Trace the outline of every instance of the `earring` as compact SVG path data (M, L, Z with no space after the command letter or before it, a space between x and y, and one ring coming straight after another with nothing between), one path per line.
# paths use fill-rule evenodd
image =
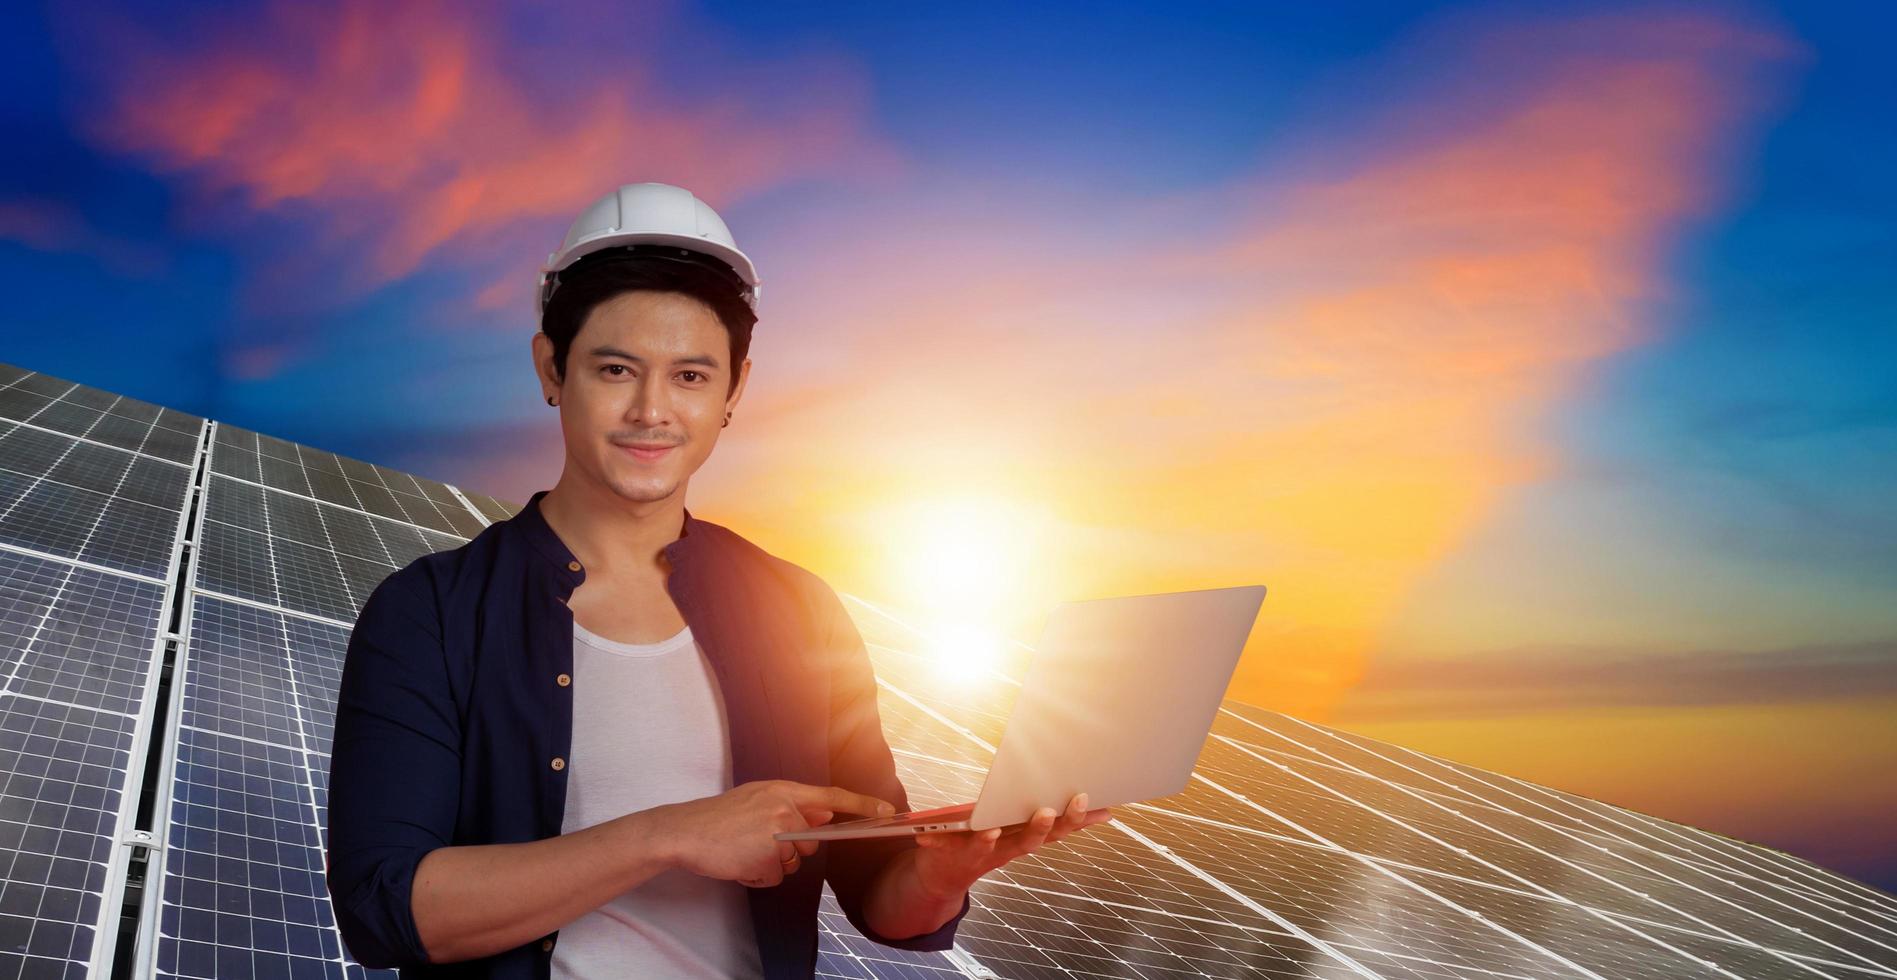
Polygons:
M553 406L557 404L556 399L552 396L548 396L546 400L549 406Z
M727 427L731 419L731 413L727 412L724 421L721 423L721 427Z

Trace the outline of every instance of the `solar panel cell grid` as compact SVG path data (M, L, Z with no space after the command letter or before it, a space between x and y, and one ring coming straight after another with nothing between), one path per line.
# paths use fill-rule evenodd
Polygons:
M27 420L45 408L53 400L48 396L18 388L0 388L0 416L10 420Z
M264 494L269 533L278 538L326 549L332 545L325 525L319 513L319 506L314 499L273 491Z
M265 489L236 479L214 476L208 482L204 502L205 515L208 519L234 527L260 532L265 529L264 502ZM220 446L216 453L221 457L227 451Z
M32 418L33 424L58 432L73 436L84 436L98 421L104 413L63 401L54 401Z
M156 584L69 566L62 570L66 579L55 586L54 601L17 640L9 642L7 692L128 715L136 715L147 686L154 640L158 629L163 589Z
M254 441L256 450L268 458L289 462L300 467L301 454L298 445L276 437L251 431L249 435Z
M277 590L265 535L216 521L206 521L199 526L196 589L242 598L269 605L277 604Z
M108 498L103 495L40 479L30 486L6 516L15 520L0 533L0 539L63 557L78 557L103 511Z
M179 501L186 500L193 474L188 467L166 464L150 457L139 456L134 459L124 481L119 484L116 492L119 497L147 505L175 509Z
M341 478L345 475L336 454L309 446L299 444L296 448L299 459L305 471L313 477L321 475Z
M248 483L261 484L261 469L257 454L234 446L220 444L216 446L210 466L212 473L228 476Z
M0 523L0 541L63 557L74 558L149 576L161 575L168 564L177 522L176 505L164 509L61 482L51 476L37 475L28 482L10 481L16 488ZM61 439L17 426L0 446L0 451L9 450L16 441L33 451L29 457L15 461L13 472L25 476L32 469L95 480L107 473L95 456L90 463L66 464L83 444L63 439L64 446L48 446L41 437ZM114 485L130 471L119 470Z
M186 434L195 440L205 420L201 417L164 407L159 413L157 423L159 427ZM148 403L135 402L141 409L152 407ZM122 407L127 403L120 403Z
M345 477L355 482L381 486L381 480L373 465L353 458L338 456L338 462Z
M519 511L518 505L505 503L485 494L463 492L491 522L498 522L507 519Z
M305 471L311 485L313 498L323 502L345 508L358 509L362 508L362 503L349 480L338 473L322 472L306 469Z
M399 493L395 494L398 503L409 516L410 522L442 534L456 535L460 533L454 521L450 520L436 504L426 497L414 494ZM467 517L472 522L472 515Z
M881 978L885 980L967 980L967 974L941 954L908 952L880 945L863 938L847 921L827 890L819 908L819 953L816 974L821 977L858 978Z
M324 505L316 509L324 540L340 554L386 566L395 567L388 552L374 528L369 515L345 506Z
M201 595L195 599L191 628L192 640L185 673L182 725L302 751L302 728L294 700L290 667L282 639L284 617L278 612Z
M110 494L117 488L129 469L133 456L128 452L84 442L73 442L54 466L46 474L49 479L83 489Z
M109 866L138 724L134 717L15 694L10 690L0 698L0 866L5 873L0 902L0 975L86 975L104 918Z
M264 485L303 496L313 496L312 490L299 462L283 460L269 455L262 455L259 459Z
M59 396L69 391L74 387L74 383L39 372L28 372L12 382L10 386L29 391L51 398Z
M162 577L170 561L177 530L178 516L176 512L140 503L121 497L110 498L80 555L82 559L110 567L155 577Z
M879 692L879 713L884 726L886 739L893 749L953 762L980 766L984 771L992 757L992 752L929 716L904 694L900 694L890 687L883 687Z
M281 604L290 609L347 621L353 621L359 603L347 588L334 555L325 550L274 537L269 541L276 570Z
M284 616L281 621L287 660L293 667L292 679L302 726L304 745L309 751L326 757L329 753L337 697L349 630L345 627L294 616Z
M1758 947L1746 941L1735 941L1688 931L1675 930L1639 921L1635 926L1658 942L1677 949L1683 954L1715 967L1722 973L1744 977L1788 976L1814 980L1821 977L1861 977L1878 975L1877 971L1867 972L1856 968L1811 960Z
M34 478L8 470L0 469L0 514L8 513L34 482Z
M1453 970L1524 976L1564 975L1568 972L1528 945L1401 883L1399 879L1345 852L1271 839L1202 822L1130 808L1123 822L1321 939L1405 958L1425 960Z
M165 856L164 902L156 961L160 977L343 976L343 952L323 880L323 868L303 753L289 749L186 727L180 731L169 841Z
M199 437L196 428L188 431L160 425L147 432L138 448L144 454L182 464L189 464L197 452ZM172 419L175 423L184 424L185 418L180 417Z
M1626 811L1489 774L1495 786L1511 790L1528 806L1550 805L1584 817L1593 816L1600 831L1611 836L1614 844L1662 856L1668 865L1677 864L1777 891L1781 890L1823 902L1869 896L1874 901L1887 904L1891 898L1883 893L1863 891L1863 886L1848 882L1774 851L1731 840L1641 814Z
M30 424L11 426L0 448L4 453L4 465L8 470L40 478L49 472L77 445L76 441L65 435L37 428Z
M437 550L419 529L404 523L371 517L371 524L379 541L390 557L391 564L396 567L404 566L414 559Z
M364 509L373 514L398 522L409 523L407 516L391 492L378 484L373 485L356 482L352 487Z
M429 552L434 552L452 549L465 543L466 539L454 535L434 531L427 529L418 529L422 539Z
M1666 833L1642 830L1638 815L1603 813L1598 824L1621 838L1614 851L1630 862L1639 862L1666 881L1647 888L1673 906L1685 908L1728 929L1786 951L1821 958L1842 956L1845 962L1888 964L1897 949L1877 938L1878 933L1837 914L1835 910L1744 869L1744 863L1710 866L1683 859L1685 840ZM1592 801L1572 801L1512 794L1474 773L1431 759L1427 764L1451 772L1454 778L1495 791L1498 801L1510 799L1539 813L1559 813L1572 820Z
M107 410L123 399L117 396L99 389L76 385L62 396L62 400L102 411Z

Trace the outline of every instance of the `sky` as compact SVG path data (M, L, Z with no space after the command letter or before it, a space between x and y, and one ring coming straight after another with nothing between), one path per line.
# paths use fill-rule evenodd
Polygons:
M653 179L688 187L722 214L765 283L747 389L711 460L689 483L689 506L858 596L932 625L1031 642L1050 605L1066 599L1263 583L1269 590L1231 696L1794 852L1893 890L1897 882L1897 452L1897 93L1884 44L1897 12L1853 4L966 5L895 13L882 4L589 3L220 3L8 5L0 15L0 285L10 292L1 360L516 500L556 482L563 448L529 362L536 272L582 207L619 184Z

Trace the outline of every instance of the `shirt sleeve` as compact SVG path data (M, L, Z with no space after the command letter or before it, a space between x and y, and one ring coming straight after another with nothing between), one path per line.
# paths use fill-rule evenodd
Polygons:
M899 812L907 809L906 791L899 778L880 721L875 677L861 636L832 588L816 579L825 644L833 665L830 746L832 782L838 786L891 802ZM917 846L913 836L828 841L824 873L847 919L862 935L888 947L917 951L939 951L951 948L959 924L970 908L967 896L957 914L933 932L900 939L882 936L869 927L863 915L869 886L885 865L903 851Z
M414 966L429 963L412 914L411 891L416 868L427 853L450 843L457 815L461 772L459 717L452 694L432 590L417 589L405 569L384 580L366 600L347 644L333 733L326 826L326 878L339 929L350 954L363 966L377 968Z

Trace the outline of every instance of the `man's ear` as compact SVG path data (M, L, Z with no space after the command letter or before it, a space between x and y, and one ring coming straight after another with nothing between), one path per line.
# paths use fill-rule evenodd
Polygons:
M748 356L739 367L736 382L727 400L726 410L734 410L741 399L751 364L751 360Z
M543 389L543 399L549 395L556 393L562 385L560 377L553 369L553 347L551 339L541 332L536 331L531 339L531 357L535 373Z

